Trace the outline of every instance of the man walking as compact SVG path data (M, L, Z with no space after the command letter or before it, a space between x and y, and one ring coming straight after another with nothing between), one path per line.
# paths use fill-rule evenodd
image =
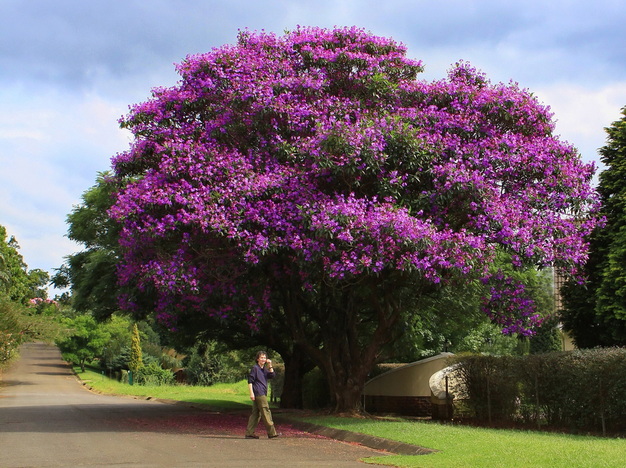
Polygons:
M256 363L252 368L248 377L248 384L250 392L250 398L253 403L252 408L252 412L249 419L246 431L245 438L250 439L257 439L260 437L255 434L255 430L260 420L263 420L268 436L271 439L278 437L272 418L267 397L267 380L273 378L275 374L273 369L271 360L267 359L267 355L265 351L258 351L256 357Z

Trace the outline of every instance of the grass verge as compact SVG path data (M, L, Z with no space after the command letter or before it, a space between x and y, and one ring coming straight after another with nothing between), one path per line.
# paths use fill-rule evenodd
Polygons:
M74 367L74 371L81 380L87 384L95 391L106 394L121 395L181 401L209 406L226 410L249 409L250 405L249 393L247 383L243 381L233 384L217 384L205 387L199 386L177 385L149 386L125 384L109 378L88 368L84 373L78 367Z
M539 467L560 468L620 468L626 466L626 440L539 432L477 428L421 421L395 420L383 420L328 417L305 418L307 422L359 433L367 434L438 450L439 452L426 455L412 456L396 455L366 459L368 463L401 467L440 468L457 468L461 467L476 468L535 468Z

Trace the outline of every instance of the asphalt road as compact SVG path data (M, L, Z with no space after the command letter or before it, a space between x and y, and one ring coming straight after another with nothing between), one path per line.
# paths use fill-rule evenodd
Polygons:
M61 357L57 348L43 343L30 343L22 346L20 360L3 373L0 385L0 467L240 467L365 467L362 458L386 454L361 445L342 442L290 429L281 437L271 440L264 438L257 440L244 439L245 415L233 416L162 402L94 394L81 385Z

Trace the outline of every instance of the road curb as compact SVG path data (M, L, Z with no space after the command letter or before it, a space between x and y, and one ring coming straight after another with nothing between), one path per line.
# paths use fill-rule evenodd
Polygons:
M419 446L368 435L359 433L322 426L285 417L281 415L276 415L273 419L290 424L295 427L306 432L346 442L357 443L370 448L401 455L424 455L437 452L437 450L430 449Z
M337 429L315 424L299 420L277 410L273 411L274 422L288 424L297 429L313 434L341 441L359 444L372 449L400 455L426 455L432 453L438 452L438 450L430 449L423 447L360 433ZM180 404L205 410L205 411L228 412L237 412L235 411L220 411L219 408L215 408L199 403L192 403L170 400L158 399L158 401L170 404Z

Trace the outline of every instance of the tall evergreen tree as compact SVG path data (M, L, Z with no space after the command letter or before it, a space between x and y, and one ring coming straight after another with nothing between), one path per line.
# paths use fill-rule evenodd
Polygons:
M143 367L143 359L139 331L136 322L133 326L131 341L131 353L129 365L129 371L136 372Z
M600 149L601 161L607 168L600 173L598 190L602 203L601 213L606 219L606 225L595 230L590 241L590 257L586 267L587 281L583 287L570 281L563 289L564 305L562 316L565 329L571 332L577 346L584 347L626 345L626 106L622 110L622 118L605 129L608 135L606 145Z

